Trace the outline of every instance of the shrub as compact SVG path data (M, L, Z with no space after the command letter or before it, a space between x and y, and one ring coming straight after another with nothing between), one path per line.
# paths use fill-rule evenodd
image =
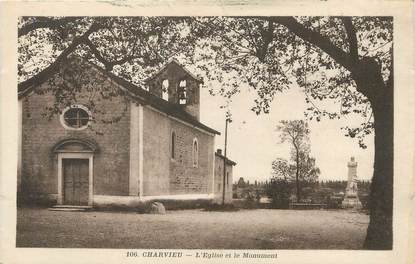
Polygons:
M266 191L267 195L271 200L270 208L281 209L288 209L289 207L290 197L291 187L287 180L281 179L272 179Z
M327 197L327 208L330 209L340 209L342 208L342 204L343 198L338 196L334 196L332 195Z
M371 209L370 208L370 196L368 194L364 193L360 194L359 192L359 199L362 205L362 209L367 210Z
M333 195L334 192L333 189L329 188L320 188L316 190L313 193L311 197L312 203L327 203L329 197Z

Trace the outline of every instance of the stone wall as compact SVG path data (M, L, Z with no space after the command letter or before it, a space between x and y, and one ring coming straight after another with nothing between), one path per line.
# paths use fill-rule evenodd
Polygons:
M169 140L170 122L168 118L163 114L150 109L148 107L144 107L143 114L143 139L144 143L143 150L143 195L149 196L156 195L169 194L169 164L170 160L169 151Z
M223 192L223 177L224 173L223 168L224 164L224 160L221 156L215 155L215 178L214 183L215 185L214 190L215 202L220 203L222 202ZM225 194L225 202L229 204L232 200L232 194L233 172L233 166L228 163L226 166L226 171L227 175L225 179L225 187L226 185Z
M33 93L22 99L22 165L21 188L22 193L26 195L40 195L57 194L57 155L51 150L57 142L67 138L83 138L96 142L99 148L98 152L94 155L94 194L117 195L128 195L129 159L129 126L130 118L129 105L125 98L120 96L109 99L102 98L98 92L95 96L95 101L99 109L104 110L103 113L93 113L95 120L112 120L118 117L122 117L119 121L112 124L105 124L99 121L91 123L89 127L83 130L69 130L64 128L61 123L59 114L54 115L50 120L44 116L47 107L51 107L55 99L54 95L46 90L50 86L46 83L36 89L44 94ZM84 89L77 93L77 104L84 104L91 92ZM92 74L97 72L91 70Z
M148 107L144 107L144 160L143 193L144 196L165 195L190 194L204 194L211 193L213 176L213 142L214 136L201 131L189 125L183 123ZM195 137L198 142L199 149L198 166L193 166L193 141ZM171 158L171 139L173 130L176 136L175 145L175 157Z
M175 158L170 160L170 190L171 194L207 193L211 193L212 188L213 168L214 137L177 121L173 120L171 122L171 131L174 131L176 135L176 141ZM198 162L197 166L194 166L193 161L193 139L197 139L199 151L198 152Z

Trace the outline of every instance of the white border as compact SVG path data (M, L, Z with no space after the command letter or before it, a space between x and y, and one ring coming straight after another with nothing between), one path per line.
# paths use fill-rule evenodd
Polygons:
M150 263L202 263L200 260L185 257L177 260L164 258L142 259L125 257L126 249L100 249L16 248L16 193L14 188L16 184L17 159L18 131L16 90L17 84L17 17L37 15L61 16L68 15L76 16L85 15L116 16L129 15L237 15L353 15L357 16L370 15L394 15L395 86L395 132L394 141L395 145L394 192L394 249L390 251L336 250L278 250L278 258L275 263L364 263L368 264L395 263L413 263L415 256L413 249L414 243L414 214L409 218L411 212L415 212L413 202L415 181L414 174L414 133L415 99L413 85L414 76L413 19L413 1L361 1L351 0L346 2L336 1L280 1L258 0L237 2L233 1L207 1L203 2L199 1L179 1L175 4L171 1L160 1L150 6L149 2L138 2L125 1L118 3L109 1L57 2L45 1L27 2L0 2L0 23L3 29L0 33L2 41L0 52L1 67L0 90L0 138L2 148L0 169L1 181L1 207L0 262L9 263L129 263L145 262ZM237 260L209 259L203 263L269 263L270 260L256 259ZM262 252L258 250L234 250L234 252ZM184 255L195 250L183 250ZM218 252L211 250L203 250L209 252Z

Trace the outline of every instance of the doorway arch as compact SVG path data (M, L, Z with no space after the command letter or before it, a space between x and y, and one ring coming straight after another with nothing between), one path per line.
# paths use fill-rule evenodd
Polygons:
M60 205L89 206L93 206L93 163L94 155L98 149L97 144L89 140L73 138L69 138L60 141L53 146L53 151L57 157L57 169L58 195L57 204Z

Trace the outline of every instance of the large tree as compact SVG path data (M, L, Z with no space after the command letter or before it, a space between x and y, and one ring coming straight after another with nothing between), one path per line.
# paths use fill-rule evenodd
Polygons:
M218 92L228 98L239 92L242 82L256 89L258 96L253 110L258 113L269 111L270 102L274 99L276 93L292 87L293 79L306 93L309 106L306 112L307 118L319 120L323 117L334 118L352 113L360 114L368 119L359 127L347 127L347 135L359 138L360 146L365 147L363 137L374 129L375 139L374 173L372 178L370 220L364 247L371 249L392 249L393 147L393 96L392 17L200 17L196 18L146 17L105 18L65 17L23 17L19 24L19 91L24 91L39 84L58 72L60 66L73 52L100 65L103 69L139 83L142 76L151 71L171 56L182 54L206 72L207 79L219 81L222 85ZM323 100L337 102L340 106L338 112L328 111L316 103Z
M210 75L215 75L219 81L223 79L222 72L234 77L226 79L218 92L229 98L238 92L242 82L248 84L257 91L256 106L252 109L258 113L269 111L270 103L277 93L293 87L293 81L304 90L307 96L306 101L310 104L305 113L308 118L319 120L324 117L332 119L351 114L359 114L366 119L359 127L346 127L347 136L358 138L361 147L365 149L364 136L375 131L375 146L374 169L370 198L371 202L370 221L364 246L369 249L392 249L393 177L393 33L393 22L391 17L252 17L250 18L200 18L201 32L209 35L208 40L203 42L205 61L214 56L214 66L209 69ZM336 102L339 106L337 112L323 107L326 102ZM206 51L210 46L212 55Z

